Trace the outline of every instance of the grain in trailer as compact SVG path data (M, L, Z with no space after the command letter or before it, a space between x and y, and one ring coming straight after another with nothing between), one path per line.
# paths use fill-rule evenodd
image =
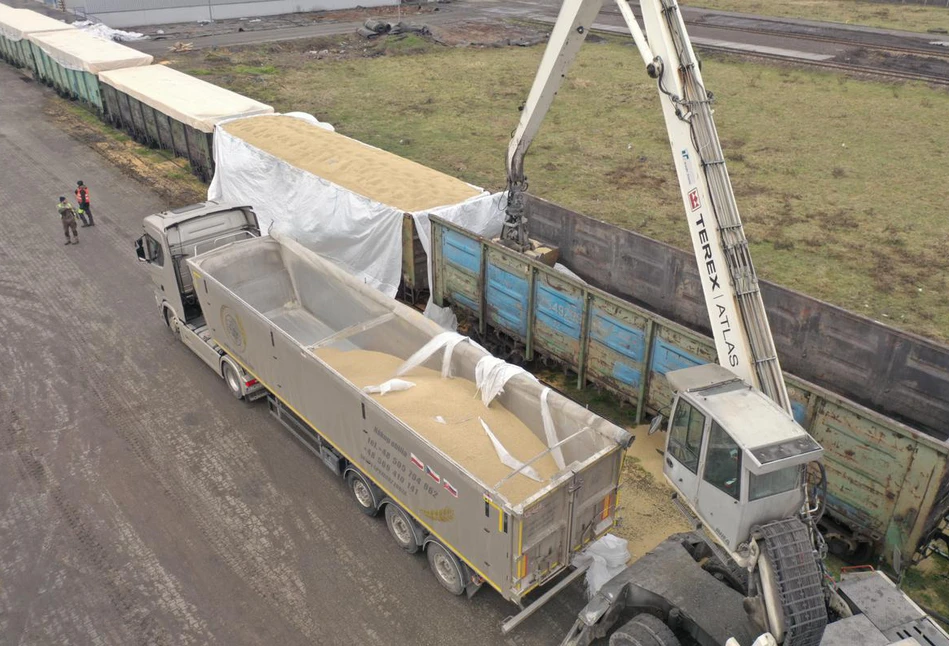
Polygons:
M209 181L213 175L213 132L216 124L227 119L274 113L272 107L163 65L149 65L102 72L99 77L104 117L110 124L125 131L140 143L164 149L188 160L194 173L204 181Z
M63 31L76 32L76 28L69 24L29 10L13 8L0 4L0 58L19 68L25 67L31 69L34 73L37 71L28 35L33 34Z
M28 36L36 65L35 71L37 78L56 89L61 95L81 101L101 113L103 108L99 85L98 74L105 71L130 67L151 65L153 57L112 41L99 38L78 29L67 32L34 33Z
M568 570L574 555L613 526L624 450L633 439L625 431L548 388L523 371L510 377L496 398L486 403L475 391L490 388L481 368L498 362L478 345L462 342L415 361L400 376L415 386L383 394L372 394L364 388L387 382L419 350L449 333L411 308L389 298L277 232L271 236L238 241L187 259L206 325L213 341L270 392L272 409L315 448L335 473L368 478L354 493L364 511L372 515L389 502L410 515L420 530L409 552L432 540L461 559L471 571L461 578L466 587L487 582L507 599L518 603L530 591ZM487 429L523 465L519 468L503 461Z

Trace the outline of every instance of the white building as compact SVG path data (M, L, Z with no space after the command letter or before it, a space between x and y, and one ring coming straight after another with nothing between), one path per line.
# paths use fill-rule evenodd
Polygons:
M112 27L121 28L146 25L261 16L316 11L334 10L393 5L399 0L153 0L43 0L75 14L96 19Z

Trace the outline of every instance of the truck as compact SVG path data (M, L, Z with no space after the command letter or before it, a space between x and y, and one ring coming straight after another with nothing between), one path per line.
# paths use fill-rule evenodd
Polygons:
M584 610L564 644L587 644L610 631L622 610L633 609L636 616L610 636L610 646L671 646L685 639L705 643L741 643L720 633L721 629L761 634L754 643L808 646L836 643L947 643L948 636L926 617L906 616L932 625L934 642L918 623L892 635L883 620L903 602L913 605L887 578L868 577L845 588L830 584L824 562L828 548L817 526L825 507L827 484L822 447L796 421L713 118L712 96L707 90L676 0L641 0L642 28L626 0L616 0L649 76L656 82L717 355L717 362L667 371L665 377L672 390L662 471L675 492L674 501L695 529L691 550L682 539L672 539L616 577ZM508 205L499 243L528 256L544 242L532 239L524 207L524 157L601 7L603 0L564 0L507 152ZM665 419L658 414L649 432L659 431ZM727 586L739 593L728 600Z
M447 332L415 310L367 286L287 236L261 236L252 207L208 202L146 217L135 250L154 283L157 308L169 329L219 376L236 399L266 399L271 413L348 486L358 509L371 517L382 513L394 540L409 554L424 552L437 581L451 593L473 595L484 583L521 608L511 624L519 623L585 571L570 566L574 555L606 533L614 524L623 454L633 439L627 432L550 389L524 371L506 364L455 332Z

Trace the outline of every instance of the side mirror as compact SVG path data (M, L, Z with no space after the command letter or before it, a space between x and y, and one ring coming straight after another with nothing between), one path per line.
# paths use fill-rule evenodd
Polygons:
M148 262L144 242L144 236L136 240L135 243L136 254L140 262Z
M662 414L657 414L652 420L648 431L648 435L651 435L658 431L662 429L664 418Z

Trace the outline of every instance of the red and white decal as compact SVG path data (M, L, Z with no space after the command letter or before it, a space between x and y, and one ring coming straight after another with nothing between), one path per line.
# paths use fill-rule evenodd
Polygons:
M410 458L413 465L414 465L419 469L424 471L425 469L424 463L414 454L410 454Z
M457 489L453 487L446 478L443 485L446 490L454 497L456 498L458 497L458 493Z
M700 200L698 194L697 189L692 189L688 194L689 201L690 205L692 211L697 211L700 207Z

